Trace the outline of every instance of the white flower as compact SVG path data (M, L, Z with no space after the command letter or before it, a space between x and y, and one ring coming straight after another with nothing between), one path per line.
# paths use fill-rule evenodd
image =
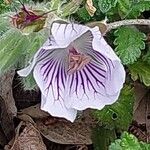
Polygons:
M76 118L77 110L83 110L87 108L102 109L106 105L114 103L118 98L121 89L125 80L125 72L120 60L116 55L112 49L106 42L103 37L102 37L98 27L90 28L86 26L77 24L61 23L54 22L52 25L51 34L49 38L42 47L38 50L33 59L32 63L27 67L17 72L21 76L27 76L33 69L33 74L36 81L41 91L42 95L41 109L48 112L53 116L62 117L67 119L73 122Z

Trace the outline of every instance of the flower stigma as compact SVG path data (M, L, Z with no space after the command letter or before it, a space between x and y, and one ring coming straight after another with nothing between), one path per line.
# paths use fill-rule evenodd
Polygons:
M69 74L73 74L74 72L82 70L85 66L86 65L91 61L91 60L90 56L88 56L84 54L78 53L75 48L73 48L73 47L69 49L69 53L68 60L69 58L68 64L69 62L68 67L67 73Z

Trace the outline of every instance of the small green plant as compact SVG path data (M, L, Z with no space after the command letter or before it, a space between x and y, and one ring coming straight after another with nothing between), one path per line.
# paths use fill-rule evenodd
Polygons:
M123 134L122 132L121 138L116 140L115 141L114 143L113 141L109 147L109 150L149 150L150 148L150 144L149 144L142 142L138 141L138 140L134 135L127 133L129 132L124 132Z

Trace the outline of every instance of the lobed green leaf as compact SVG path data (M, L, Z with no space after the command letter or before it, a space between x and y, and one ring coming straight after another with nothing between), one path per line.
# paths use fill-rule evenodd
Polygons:
M150 1L148 0L139 0L137 1L133 1L132 5L128 11L126 13L126 18L136 18L141 15L142 12L150 10Z
M146 38L145 34L143 33L142 33L135 28L127 27L122 27L118 29L117 29L114 34L116 37L114 43L116 46L115 50L117 55L119 56L122 61L123 64L126 65L134 63L141 55L141 50L145 48L145 44L144 41Z
M104 13L108 12L111 8L116 6L117 2L117 0L99 0L98 3L99 9Z
M139 80L144 83L146 86L150 86L150 64L148 64L148 63L141 60L139 60L133 64L128 66L129 68L130 74L131 72L131 77L135 82L137 79L141 79Z
M121 139L114 140L116 141L110 144L112 145L109 146L109 150L149 150L150 148L150 144L145 143L143 142L139 142L137 138L133 135L126 132L124 132L121 137Z

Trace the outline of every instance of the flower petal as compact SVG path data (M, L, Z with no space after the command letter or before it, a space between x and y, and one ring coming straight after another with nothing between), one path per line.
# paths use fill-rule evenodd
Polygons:
M112 49L106 42L103 37L102 37L98 27L92 28L87 27L82 25L72 24L61 24L55 22L52 26L52 36L35 55L32 64L28 67L21 71L19 71L20 75L28 75L34 67L33 75L42 93L42 98L41 109L42 109L50 113L51 115L56 116L63 117L71 121L74 121L77 111L75 110L82 110L87 108L91 108L102 109L106 105L114 103L118 98L121 89L125 80L125 72L120 60L116 55ZM76 70L69 74L67 73L68 69L71 65L69 59L71 48L75 49L75 50L79 55L84 56L81 62ZM85 64L81 64L84 63L83 60L86 60ZM84 58L88 58L88 60L84 59Z
M71 108L72 109L67 108L64 104L64 94L66 78L66 69L67 71L66 64L67 63L66 58L67 53L66 49L55 49L52 51L48 50L44 50L40 52L43 54L39 57L37 62L34 68L33 75L42 93L42 97L41 108L42 109L50 113L51 115L56 116L63 117L71 121L74 121L77 112L75 109Z
M42 56L43 58L42 54L43 56L43 52L45 52L45 49L52 50L55 48L58 48L58 46L55 42L52 36L51 36L36 53L33 58L32 62L25 68L22 69L16 72L19 74L19 75L25 77L29 75L33 69L35 65L39 58L40 60Z
M61 46L62 48L66 47L73 41L77 38L81 36L83 34L88 30L91 28L82 25L74 24L68 24L66 23L62 24L54 22L52 26L52 27L51 31L54 38L57 44Z
M53 116L58 117L65 118L70 121L73 122L75 119L77 114L77 110L76 110L72 108L73 109L68 109L61 100L55 101L54 100L52 96L52 94L50 97L46 97L42 95L42 102L43 104L41 105L41 109L47 112Z
M93 29L87 31L75 40L72 43L73 46L81 53L85 54L89 56L94 60L96 60L95 63L97 62L99 64L100 68L101 69L105 70L107 75L105 75L107 79L106 80L104 84L106 85L105 92L109 95L113 95L117 93L118 93L123 86L123 84L125 81L125 71L123 65L122 65L120 60L109 45L106 42L102 36L101 38L101 34L99 30L97 32L97 28L93 28Z
M87 108L90 108L101 109L106 105L114 103L118 98L120 91L113 93L113 95L107 94L106 92L107 88L105 84L107 82L108 78L108 72L102 68L100 67L102 66L97 63L98 62L92 61L84 67L81 71L78 71L73 74L68 76L67 81L67 85L65 93L66 93L65 101L65 105L69 108L74 108L78 110L83 110Z
M123 84L125 81L125 71L123 65L121 64L121 60L119 58L115 53L113 50L107 43L101 35L101 33L99 33L99 31L98 27L96 27L91 30L94 38L93 37L93 41L92 45L94 50L99 52L98 57L102 58L107 58L106 63L108 63L110 67L110 72L111 72L109 80L107 80L106 85L106 92L108 95L112 95L117 92L120 91L123 86Z
M101 34L98 27L97 26L93 28L91 28L91 31L93 35L93 41L92 43L93 49L99 52L106 57L113 61L113 60L117 60L120 61L119 57L117 56L111 47L110 47Z

